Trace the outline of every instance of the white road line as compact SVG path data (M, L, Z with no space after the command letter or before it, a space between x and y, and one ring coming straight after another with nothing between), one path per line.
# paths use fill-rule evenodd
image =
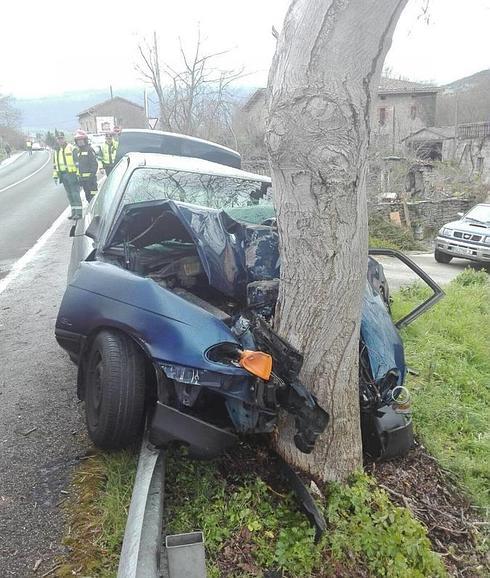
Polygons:
M1 193L23 182L27 180L39 172L50 162L51 162L51 156L52 155L48 154L48 158L45 164L41 167L31 174L16 182L2 189L0 189L0 193Z
M0 294L18 277L23 270L34 258L46 243L49 239L66 219L71 207L67 207L37 241L22 257L17 260L6 277L0 280Z
M8 158L0 162L0 169L2 169L12 164L18 160L23 156L27 154L26 152L22 152L20 153L15 153Z

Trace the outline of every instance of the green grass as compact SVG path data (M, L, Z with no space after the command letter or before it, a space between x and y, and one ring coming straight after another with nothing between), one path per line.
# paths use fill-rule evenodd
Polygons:
M137 455L126 451L114 453L97 453L82 462L73 479L70 490L71 496L66 506L66 515L68 519L68 530L63 542L68 549L68 554L57 571L55 576L66 578L75 575L102 578L113 578L116 574L119 557L131 496L137 461Z
M467 269L447 287L445 299L403 331L405 350L408 365L420 372L419 376L409 380L408 384L413 393L414 422L417 434L431 454L448 470L454 474L476 504L485 508L490 507L490 438L489 434L490 414L490 287L488 274ZM394 296L393 313L395 318L399 318L423 298L426 293L420 286L415 285L402 290Z
M279 493L253 472L227 478L223 476L219 462L192 461L179 454L171 454L167 466L165 506L168 532L187 532L198 529L204 530L209 578L243 578L262 575L266 569L281 569L288 578L326 577L364 575L393 578L444 577L446 573L438 556L431 551L425 528L413 518L409 511L394 505L371 477L359 472L345 485L330 484L325 502L321 503L329 527L319 544L315 544L313 528L298 507L293 495ZM67 508L69 530L64 540L69 552L55 576L66 578L75 574L95 578L115 578L136 467L136 456L126 452L108 454L98 453L84 462L76 474Z
M396 578L421 578L425 576L437 577L446 575L439 557L431 551L425 528L404 508L394 506L385 492L379 489L372 478L362 473L355 475L347 485L330 484L325 502L321 503L329 526L320 543L315 544L313 528L298 508L292 494L282 495L274 491L261 479L252 473L237 481L224 479L215 464L191 461L173 457L168 465L166 502L169 531L178 533L202 529L205 535L209 578L261 576L267 570L282 570L285 576L293 578L361 575L361 570L372 576Z

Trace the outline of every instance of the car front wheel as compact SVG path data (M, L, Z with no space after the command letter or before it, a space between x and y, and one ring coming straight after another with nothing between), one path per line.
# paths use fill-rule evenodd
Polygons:
M452 256L446 254L436 249L435 249L434 253L434 257L437 262L440 263L448 264L452 260Z
M131 339L119 332L104 330L95 337L89 351L85 376L85 405L86 419L89 436L96 446L105 449L121 449L135 442L140 436L143 425L145 406L145 369L143 355Z

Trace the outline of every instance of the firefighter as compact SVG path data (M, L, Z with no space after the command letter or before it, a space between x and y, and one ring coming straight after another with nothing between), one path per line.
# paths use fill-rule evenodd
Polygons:
M78 154L76 147L66 141L63 132L59 132L57 136L57 142L58 146L53 155L54 167L53 177L57 185L59 181L64 186L71 208L71 214L69 219L78 219L82 217L82 205L80 195L80 186L78 180L77 170Z
M101 148L101 159L106 175L109 175L113 168L115 163L115 159L118 146L118 142L113 137L113 133L107 133L105 138L105 142Z
M98 163L95 152L90 145L87 133L80 129L75 133L74 140L78 150L78 174L80 184L84 191L86 199L89 203L97 191L97 177Z

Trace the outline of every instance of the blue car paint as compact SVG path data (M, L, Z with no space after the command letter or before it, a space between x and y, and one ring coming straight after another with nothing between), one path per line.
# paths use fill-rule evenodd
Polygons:
M125 332L138 341L153 361L158 364L168 363L203 370L231 377L226 383L220 384L220 392L226 396L248 403L252 403L250 374L239 367L213 362L204 353L220 342L241 346L229 328L214 316L146 278L104 261L83 262L67 288L59 311L57 329L69 331L82 336L87 336L100 327L112 327ZM279 277L278 234L273 228L259 225L248 225L233 219L223 211L172 201L156 201L124 207L105 246L123 241L117 224L130 217L132 212L151 211L169 211L175 215L191 237L211 286L245 305L247 284L257 280L267 280ZM364 298L361 326L361 340L367 348L373 377L378 383L390 371L396 371L399 385L403 383L406 371L401 340L373 279L369 275ZM230 415L238 431L246 431L252 422L250 411L233 402L229 405ZM99 258L103 257L103 252L99 251Z
M146 204L148 210L171 211L185 227L195 244L210 285L227 295L239 299L243 299L247 284L257 280L267 280L279 277L279 256L277 232L272 227L246 224L235 220L224 211L173 201L158 201ZM361 325L361 339L367 347L373 376L377 383L391 370L398 374L398 386L403 384L406 371L403 349L403 343L379 292L379 287L383 280L382 268L374 259L369 258L368 275L364 297ZM125 217L130 216L132 211L142 211L142 204L126 206Z
M214 345L225 342L240 345L227 326L215 317L201 308L185 300L168 290L159 286L151 279L139 276L110 263L98 262L83 262L65 292L60 308L56 328L85 336L89 335L99 327L112 327L125 331L139 341L151 357L158 362L164 362L187 366L233 376L249 377L249 373L239 367L214 362L205 357L205 352Z
M381 297L368 282L364 293L361 323L361 340L367 349L372 375L376 383L380 383L387 373L394 372L397 376L397 384L402 385L405 379L406 369L403 344L401 338Z

